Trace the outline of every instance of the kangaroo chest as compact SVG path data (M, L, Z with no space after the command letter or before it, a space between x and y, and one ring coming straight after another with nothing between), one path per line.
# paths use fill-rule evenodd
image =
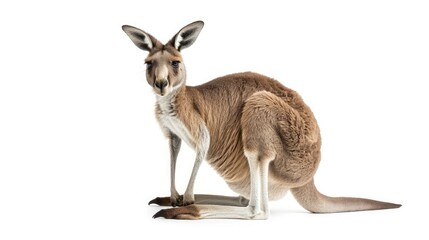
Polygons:
M158 100L159 110L158 115L160 123L162 126L170 131L186 142L186 144L195 149L195 141L190 133L190 131L183 122L182 120L177 117L177 111L174 107L170 101L166 101L162 100Z

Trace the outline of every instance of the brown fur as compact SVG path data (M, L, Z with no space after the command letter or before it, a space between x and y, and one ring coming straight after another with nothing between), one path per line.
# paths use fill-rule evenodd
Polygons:
M271 137L270 141L274 141L278 145L287 144L287 149L283 149L281 153L271 165L270 172L280 178L288 177L293 180L300 177L284 173L300 172L286 165L303 167L303 164L308 165L306 176L303 181L308 181L314 173L320 158L320 136L318 127L311 111L296 92L283 86L278 82L262 75L250 72L246 72L222 77L197 87L186 87L186 91L179 92L177 97L188 104L179 106L174 110L178 113L186 113L187 125L191 132L197 131L193 126L198 126L197 121L203 121L209 130L211 140L207 159L211 166L230 184L237 184L243 181L249 182L248 166L243 149L243 139L248 144L247 148L257 147L259 136L255 139L251 139L242 133L242 129L248 129L261 135ZM267 116L261 116L264 120L270 115L280 113L276 116L272 116L274 121L270 124L278 124L278 128L269 133L261 131L264 126L254 125L260 121L253 121L255 116L254 109L258 110L262 109L266 111ZM273 94L266 99L262 95L262 90ZM281 163L287 159L296 159L297 163ZM278 106L271 106L273 100L277 102ZM289 112L279 111L285 107ZM283 119L286 116L294 116L294 118ZM291 181L286 184L295 185ZM207 104L208 101L217 104ZM196 121L192 116L198 116ZM259 151L265 151L261 147Z
M142 31L125 25L124 30L138 47L150 52L147 59L151 67L147 72L147 79L157 95L156 116L165 134L170 140L172 168L172 178L170 202L173 206L197 203L213 203L208 205L196 205L162 210L153 217L196 219L196 218L231 218L264 219L268 217L268 200L281 198L289 189L303 207L312 212L331 212L394 208L400 205L359 198L331 198L319 193L314 185L313 178L320 161L321 138L317 122L311 110L297 93L271 78L251 72L232 74L218 78L199 86L191 87L185 85L186 75L180 51L193 43L202 27L202 22L196 22L184 27L165 45L160 44L156 39ZM200 163L203 158L222 176L230 187L242 197L235 198L220 196L198 195L194 198L193 185ZM185 140L197 153L196 161L187 190L183 196L178 195L174 185L175 163L180 146L181 139ZM149 202L165 206L168 198L157 198ZM180 61L179 67L174 65L173 61ZM168 83L164 88L160 82Z

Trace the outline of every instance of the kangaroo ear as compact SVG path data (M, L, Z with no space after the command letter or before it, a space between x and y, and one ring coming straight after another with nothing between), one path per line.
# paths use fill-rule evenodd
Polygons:
M170 41L171 44L179 51L190 46L194 43L198 36L204 25L204 21L196 21L182 28Z
M123 25L122 27L123 31L127 34L134 44L139 48L146 51L151 51L156 44L157 44L158 40L153 37L149 34L135 27L127 25Z

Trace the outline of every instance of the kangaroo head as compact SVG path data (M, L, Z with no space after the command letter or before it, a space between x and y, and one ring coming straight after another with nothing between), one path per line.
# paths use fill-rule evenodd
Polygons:
M184 27L177 33L173 37L170 41L165 44L163 44L149 34L137 28L127 25L122 26L122 28L136 46L141 49L150 52L145 60L146 68L146 75L147 81L158 95L165 96L177 89L185 84L186 76L186 71L180 51L190 46L194 43L203 27L204 23L201 21L196 21Z

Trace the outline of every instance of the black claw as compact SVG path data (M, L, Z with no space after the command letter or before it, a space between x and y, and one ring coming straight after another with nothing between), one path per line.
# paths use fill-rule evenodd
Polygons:
M151 200L148 204L149 205L154 204L158 204L159 197L158 199L158 197L156 198Z
M159 211L151 217L155 219L156 218L162 217L165 217L164 214L164 210L161 210Z
M157 197L155 198L150 201L149 201L148 205L155 204L159 205L160 206L167 206L171 205L170 201L170 197Z

